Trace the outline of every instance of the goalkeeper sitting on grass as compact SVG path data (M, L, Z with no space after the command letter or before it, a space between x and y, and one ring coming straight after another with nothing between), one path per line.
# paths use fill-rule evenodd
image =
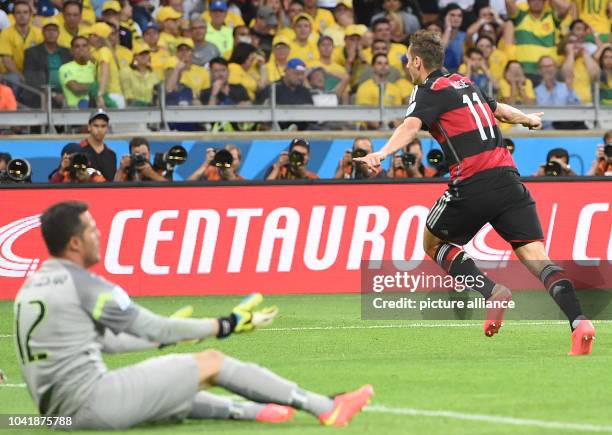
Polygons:
M25 283L15 299L16 342L22 373L41 414L70 417L70 428L120 429L144 423L185 419L232 418L281 422L290 419L294 408L309 412L325 425L342 426L364 407L373 393L371 386L367 385L355 391L331 398L305 390L262 367L234 359L213 349L193 354L173 354L149 359L139 364L108 372L100 353L139 350L210 337L222 338L270 324L278 312L274 307L254 311L263 298L259 293L244 299L227 317L200 320L162 317L134 303L123 289L85 270L99 261L99 232L86 204L78 202L63 202L50 207L41 217L42 234L51 257ZM216 385L253 401L237 404L228 398L198 391Z

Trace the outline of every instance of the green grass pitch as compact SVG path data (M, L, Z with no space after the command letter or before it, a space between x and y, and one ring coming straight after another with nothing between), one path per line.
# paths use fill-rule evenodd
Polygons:
M507 322L499 335L489 339L483 335L480 321L430 321L420 325L407 321L361 321L359 295L293 295L267 297L265 302L279 306L281 315L271 329L231 337L222 341L211 339L199 345L182 345L164 350L106 356L105 360L111 368L127 365L162 353L195 351L213 347L240 359L256 362L298 382L303 387L327 394L337 393L367 383L373 384L376 392L369 409L358 415L341 433L406 434L542 434L612 432L612 346L612 323L596 322L597 336L592 357L567 357L570 344L568 325L564 322ZM337 430L320 427L315 419L299 411L292 422L279 425L226 421L187 421L182 424L135 428L126 432L132 434L146 433L161 434L205 433L218 434L266 433L285 434L320 433ZM8 385L0 387L0 414L36 413L26 388L16 385L23 382L19 373L12 336L12 302L0 302L0 366L8 377ZM138 302L161 314L169 314L183 305L193 304L197 316L225 315L240 298L234 297L138 298ZM9 434L32 433L32 430L9 430Z

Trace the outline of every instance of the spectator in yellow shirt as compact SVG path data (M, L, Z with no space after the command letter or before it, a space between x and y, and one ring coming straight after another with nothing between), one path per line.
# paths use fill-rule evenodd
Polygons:
M180 90L181 85L190 89L192 94L191 97L191 104L196 105L200 105L199 98L200 92L210 86L210 76L208 70L203 67L192 64L193 49L194 45L192 39L184 38L178 41L176 57L171 57L166 66L166 93L172 93Z
M171 56L169 52L164 48L160 47L158 43L160 34L158 25L154 23L148 23L146 27L143 30L143 40L149 47L151 51L150 53L151 59L151 69L157 74L160 79L164 79L164 73L166 65Z
M129 68L132 62L133 56L132 50L129 49L119 44L119 35L118 26L111 26L113 30L109 36L108 40L110 47L112 51L119 70L123 68Z
M308 66L311 68L320 67L324 69L326 73L340 80L348 76L346 69L341 65L337 63L331 58L334 50L334 43L332 37L323 34L319 39L317 46L319 60L311 62Z
M137 42L133 52L134 56L131 65L127 68L120 69L120 76L125 90L124 95L127 101L127 106L132 107L144 107L153 105L155 91L155 87L160 81L159 77L153 71L151 67L150 48L146 43L141 42Z
M295 38L291 45L291 52L290 56L293 58L299 58L307 64L318 59L318 51L316 43L310 40L310 36L312 32L312 18L307 14L303 13L298 15L295 19L293 25L293 29L295 33Z
M355 24L353 8L353 0L339 0L333 13L335 21L333 25L325 29L322 33L332 38L335 46L340 47L344 46L345 34L345 30L347 27Z
M171 54L175 54L177 49L177 42L180 37L179 21L183 15L170 6L164 6L159 9L156 17L161 29L158 43L160 47L164 48Z
M389 42L381 39L376 39L372 44L372 55L375 56L378 54L383 54L388 56L389 46L390 46ZM365 65L361 71L357 80L357 85L358 85L373 77L374 74L372 65ZM392 66L389 66L389 71L388 75L387 80L394 83L398 80L403 77L403 72ZM405 61L401 64L405 65Z
M277 35L273 41L273 50L268 62L266 63L265 70L265 77L263 77L263 82L265 85L280 80L284 74L289 57L290 51L290 41L284 35Z
M72 47L71 46L72 39L77 36L82 35L86 27L82 22L82 4L77 0L65 0L62 5L62 14L58 17L58 21L60 24L60 34L58 40L58 45L68 48Z
M258 90L262 88L264 84L261 80L261 74L259 69L265 67L265 60L261 54L257 53L256 49L253 45L241 42L236 45L229 60L229 84L234 85L241 85L247 90L249 97L253 102L255 95Z
M25 0L16 0L14 8L15 25L9 27L3 30L0 34L0 54L3 64L7 71L10 78L17 81L24 81L23 68L25 53L25 49L38 45L44 40L40 29L31 25L32 11L30 4Z
M407 48L405 45L392 42L391 37L391 26L389 20L385 18L381 18L374 21L372 28L374 35L374 39L381 39L389 42L390 46L389 47L388 57L390 65L402 71L403 67L401 63L401 59L407 52ZM364 49L364 55L367 61L372 58L372 53L371 49Z
M521 63L515 60L511 60L506 66L503 79L500 84L500 96L499 100L504 103L512 105L527 105L535 103L535 95L532 82L525 75Z
M595 60L589 53L585 44L577 41L575 35L570 35L565 42L565 46L561 45L560 50L565 49L565 59L561 67L562 73L566 80L573 82L575 92L583 104L588 104L592 103L591 85L599 79L600 69L598 64Z
M90 33L89 38L90 45L94 48L92 56L96 63L96 77L98 85L98 90L96 96L97 107L106 108L125 108L125 100L122 92L121 83L119 77L119 66L117 57L110 47L108 40L113 32L117 33L117 30L102 22L98 22L89 28Z
M401 78L394 83L399 89L403 104L407 104L409 102L410 96L414 88L414 84L410 80L406 78ZM402 64L404 68L404 76L409 78L410 77L408 68L407 63L408 59L406 55L402 59Z
M312 23L314 32L320 33L324 31L328 28L332 26L335 22L333 14L328 10L317 7L317 0L304 0L304 12L308 14L312 17Z
M400 106L402 103L401 92L393 83L388 82L389 68L389 62L387 56L383 54L378 54L374 56L372 63L374 74L372 78L366 81L359 86L356 93L355 102L357 105L372 106L378 106L380 102L380 85L384 85L384 91L383 102L385 106ZM380 122L365 122L368 129L378 129L380 126Z

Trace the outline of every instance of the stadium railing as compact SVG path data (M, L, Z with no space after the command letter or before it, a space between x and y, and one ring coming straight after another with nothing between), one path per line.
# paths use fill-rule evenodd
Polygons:
M168 123L191 122L209 123L222 122L256 122L271 123L274 130L279 130L278 122L326 122L330 121L349 122L361 121L380 122L384 129L390 121L403 118L405 114L405 106L393 107L384 105L384 99L380 98L378 106L345 105L332 107L325 107L306 105L275 105L275 86L271 86L271 104L247 106L166 106L163 87L156 107L109 110L113 124L158 124L161 131L169 131ZM0 112L0 127L27 126L38 126L50 133L55 133L55 125L83 125L89 116L89 110L55 109L50 104L44 103L41 109L20 110L13 112ZM600 106L599 101L599 88L595 86L594 103L590 105L568 106L518 106L525 111L543 111L546 115L546 119L552 121L585 121L591 123L596 128L612 123L612 107ZM384 87L379 94L384 96ZM51 101L48 97L42 101Z

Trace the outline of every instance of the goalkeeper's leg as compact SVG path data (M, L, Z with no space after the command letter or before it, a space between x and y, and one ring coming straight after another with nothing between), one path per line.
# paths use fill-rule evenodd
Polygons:
M237 402L228 397L202 391L197 393L192 403L191 410L187 418L196 419L221 419L244 420L254 420L264 422L280 423L291 420L294 412L292 408L275 404L269 404L250 402Z
M373 392L371 386L365 386L355 392L349 393L332 398L300 388L297 384L279 376L269 370L252 363L246 363L225 355L215 350L208 350L195 355L200 372L200 385L204 388L214 385L220 386L234 393L256 402L285 405L308 412L319 419L322 424L339 426L347 424L349 420L367 404Z

